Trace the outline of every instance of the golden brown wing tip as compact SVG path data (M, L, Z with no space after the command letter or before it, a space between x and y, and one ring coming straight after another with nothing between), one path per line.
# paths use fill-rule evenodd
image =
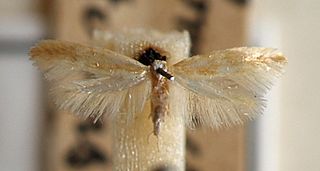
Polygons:
M57 40L52 40L48 39L50 40L42 40L37 43L30 49L29 54L31 60L35 60L37 58L52 59L59 58L63 57L62 58L70 57L73 58L76 54L74 53L76 53L75 49L76 49L78 44L73 43L65 41Z
M288 63L288 61L284 54L278 49L276 48L269 48L257 47L253 47L254 49L258 49L259 51L262 50L262 51L266 56L270 57L270 59L274 62L284 65Z
M30 48L29 53L30 59L32 59L39 56L41 52L50 46L51 44L56 42L56 40L52 40L48 39L49 40L41 40L35 44Z
M272 61L273 61L280 64L284 65L288 63L288 59L280 52L277 53L273 56L271 57Z

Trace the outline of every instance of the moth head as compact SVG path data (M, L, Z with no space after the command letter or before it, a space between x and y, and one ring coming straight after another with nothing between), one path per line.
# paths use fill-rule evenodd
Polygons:
M167 72L166 65L167 56L163 54L165 54L167 53L161 50L156 50L159 48L152 47L148 47L139 54L136 60L137 60L141 63L147 66L151 66L155 72L156 71L159 75L161 75L165 77L170 80L174 80L174 77L170 74Z
M159 51L152 47L149 47L147 48L141 52L137 59L139 62L147 66L151 65L155 60L166 61L167 59L167 57L166 56L161 54Z

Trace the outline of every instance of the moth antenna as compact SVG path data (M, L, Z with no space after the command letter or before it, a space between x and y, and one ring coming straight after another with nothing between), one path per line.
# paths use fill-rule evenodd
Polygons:
M158 68L157 70L156 68L156 72L160 74L168 79L172 81L174 80L174 76L173 76L161 68Z

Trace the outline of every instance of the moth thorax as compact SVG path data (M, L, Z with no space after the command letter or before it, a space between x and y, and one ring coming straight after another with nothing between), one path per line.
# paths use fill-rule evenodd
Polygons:
M165 71L167 71L166 64L166 62L165 61L155 60L152 64L153 69L156 70L160 68L164 70Z

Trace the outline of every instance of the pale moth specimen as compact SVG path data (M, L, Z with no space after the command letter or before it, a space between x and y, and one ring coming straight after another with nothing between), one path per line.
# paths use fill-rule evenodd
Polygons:
M170 109L168 98L170 94L170 86L177 86L187 91L189 99L185 100L188 104L181 114L189 127L199 124L215 128L243 123L261 113L265 105L263 96L271 86L273 81L283 73L283 67L287 62L286 58L275 50L267 48L253 48L243 47L224 50L214 51L205 55L198 55L179 61L169 60L173 57L166 50L147 40L142 40L135 44L136 50L131 57L108 49L108 47L97 47L64 41L54 40L43 40L30 50L30 55L45 76L53 85L52 93L58 106L85 117L93 117L97 119L104 114L112 118L120 112L128 112L128 119L130 114L136 114L142 111L147 102L151 102L151 111L150 116L154 125L153 134L157 136L160 134L161 126ZM125 104L128 111L121 110ZM143 34L154 34L151 30ZM182 33L188 37L188 32ZM135 35L135 30L130 32Z

